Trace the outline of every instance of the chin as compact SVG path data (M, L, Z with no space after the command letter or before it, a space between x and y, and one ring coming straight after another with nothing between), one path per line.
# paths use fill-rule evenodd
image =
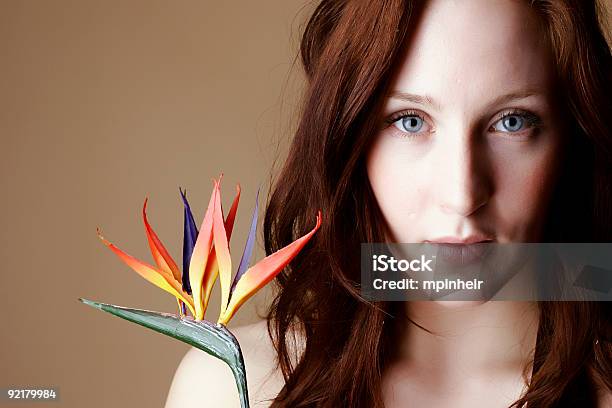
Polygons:
M435 300L431 301L437 305L438 305L447 309L467 309L479 306L488 302L484 300L472 301L448 300Z

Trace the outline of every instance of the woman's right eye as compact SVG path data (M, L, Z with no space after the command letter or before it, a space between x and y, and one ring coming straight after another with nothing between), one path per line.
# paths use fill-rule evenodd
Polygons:
M422 116L412 113L405 113L398 117L391 119L391 124L403 133L416 134L429 131L429 126Z

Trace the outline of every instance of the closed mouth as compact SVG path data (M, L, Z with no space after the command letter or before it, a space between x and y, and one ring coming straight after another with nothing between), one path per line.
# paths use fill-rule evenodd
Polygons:
M483 259L488 252L489 246L486 244L491 241L482 241L470 244L454 243L429 243L434 245L436 255L438 261L442 261L449 264L458 265L467 265Z

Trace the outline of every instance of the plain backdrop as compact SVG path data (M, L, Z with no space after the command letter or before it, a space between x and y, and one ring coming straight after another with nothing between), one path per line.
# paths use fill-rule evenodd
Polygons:
M176 301L172 296L144 280L116 257L95 235L98 226L105 237L130 254L152 264L141 216L143 202L147 196L149 220L179 265L182 261L183 208L178 187L186 188L198 227L212 191L212 178L223 172L222 198L225 211L229 210L237 181L243 189L231 245L233 260L237 266L244 245L258 187L261 182L260 215L268 195L270 174L275 160L282 162L289 144L302 79L299 64L292 69L301 29L311 7L305 0L243 1L180 1L0 0L0 130L1 140L0 183L2 200L0 213L1 301L0 386L59 386L62 407L163 407L175 369L189 346L183 343L79 303L79 297L131 307L176 313ZM240 309L228 327L254 322L264 310L271 290L267 287ZM216 285L206 318L217 321L220 295ZM262 259L261 221L255 260Z
M239 262L258 186L261 182L260 211L267 197L270 175L284 158L296 120L296 109L303 81L299 65L293 66L301 30L315 3L305 0L225 1L193 0L168 1L154 0L0 0L0 188L2 201L0 215L0 387L59 386L61 403L35 406L90 407L163 407L175 368L189 347L175 340L81 304L79 297L131 307L175 313L175 298L139 277L96 238L96 227L100 227L105 237L130 254L151 263L140 211L147 196L149 219L179 265L181 261L183 210L178 188L185 187L199 226L212 189L211 179L223 172L222 192L224 209L229 209L237 181L243 190L231 246L234 263ZM264 311L271 294L269 286L245 304L230 323L230 327L254 322ZM216 286L206 318L216 321L220 295ZM260 229L255 259L263 257Z

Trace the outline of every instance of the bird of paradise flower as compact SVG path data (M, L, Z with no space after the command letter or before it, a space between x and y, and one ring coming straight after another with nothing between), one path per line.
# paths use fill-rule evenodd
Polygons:
M127 254L107 240L97 231L99 238L124 262L148 281L173 295L177 299L178 315L124 307L78 298L81 302L182 341L200 349L228 364L235 378L242 408L249 408L245 366L239 343L226 326L242 304L276 276L304 247L321 225L321 210L317 212L316 225L312 230L290 244L249 267L256 236L259 189L245 246L236 274L233 279L231 258L228 244L231 236L240 196L240 185L236 184L236 194L229 212L224 221L220 192L221 174L218 180L213 179L213 190L204 218L198 231L185 193L180 191L184 208L183 271L181 271L149 223L146 214L147 198L145 200L142 212L148 242L156 266L150 265ZM211 291L218 276L220 281L222 298L220 311L216 324L204 319ZM187 307L192 315L187 315Z

